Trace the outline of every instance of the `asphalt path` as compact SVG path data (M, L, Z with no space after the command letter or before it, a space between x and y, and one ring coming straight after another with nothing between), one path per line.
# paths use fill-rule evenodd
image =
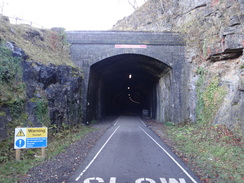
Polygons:
M115 122L113 126L107 130L105 134L98 140L96 144L89 153L86 159L70 178L67 182L71 183L139 183L192 183L201 182L198 178L170 149L155 133L148 128L139 117L131 116L120 116Z

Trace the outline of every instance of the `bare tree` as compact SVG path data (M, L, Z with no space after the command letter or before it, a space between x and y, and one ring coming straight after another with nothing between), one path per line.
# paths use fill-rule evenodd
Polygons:
M134 1L132 2L129 0L128 1L128 2L134 9L135 11L138 7L138 5L136 0L132 0Z
M162 15L165 11L162 0L160 0L160 3L162 10L161 9Z
M0 6L0 10L1 10L0 14L3 14L4 4L4 2L2 2Z
M9 3L7 3L3 0L0 5L0 14L2 14L3 16L4 11L4 7Z

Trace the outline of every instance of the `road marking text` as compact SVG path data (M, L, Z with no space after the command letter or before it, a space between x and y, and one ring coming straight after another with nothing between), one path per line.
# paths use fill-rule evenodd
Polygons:
M167 178L169 179L163 178L161 178L159 179L161 183L186 183L185 179L183 178L179 178L179 181L174 178ZM103 179L99 177L93 177L85 179L83 183L92 183L96 180L99 183L105 183L104 179ZM146 183L144 182L151 183L156 183L156 181L150 178L140 178L136 180L135 179L135 183ZM109 183L116 183L116 177L111 177Z

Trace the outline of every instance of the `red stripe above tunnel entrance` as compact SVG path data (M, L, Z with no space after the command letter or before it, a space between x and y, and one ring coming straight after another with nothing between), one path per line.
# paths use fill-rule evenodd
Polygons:
M121 44L117 44L116 43L115 48L143 48L143 49L147 48L147 45L131 45Z

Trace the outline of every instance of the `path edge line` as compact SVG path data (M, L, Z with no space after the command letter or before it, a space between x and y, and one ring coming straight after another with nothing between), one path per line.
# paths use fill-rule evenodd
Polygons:
M141 130L153 141L168 155L174 162L187 176L195 183L197 183L197 182L183 167L170 155L171 154L167 152L155 139L148 134L145 130L140 127Z
M86 167L75 180L76 181L78 181L83 175L87 170L93 163L98 156L109 141L115 133L119 128L121 126L118 126L113 132L107 140L100 149L94 157Z

